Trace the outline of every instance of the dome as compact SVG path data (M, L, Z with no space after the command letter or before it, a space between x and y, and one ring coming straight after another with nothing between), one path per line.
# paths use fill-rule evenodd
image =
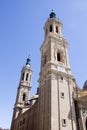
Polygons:
M87 79L84 84L83 89L87 89Z
M53 11L52 9L52 12L50 14L50 18L56 18L56 15Z

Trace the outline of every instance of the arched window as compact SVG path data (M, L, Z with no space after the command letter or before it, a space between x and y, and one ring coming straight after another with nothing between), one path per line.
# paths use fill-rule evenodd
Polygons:
M22 76L22 80L24 80L24 77L25 73L23 73Z
M87 130L87 119L86 117L85 127L86 125L86 130Z
M56 26L56 33L58 33L58 26Z
M53 28L52 29L52 25L50 25L50 32L52 32Z
M28 81L28 72L26 75L26 81Z
M23 96L23 100L24 102L26 98L26 94L24 92Z
M60 53L57 53L57 61L61 61L60 57Z
M44 59L44 63L45 65L47 61L47 57L45 55Z

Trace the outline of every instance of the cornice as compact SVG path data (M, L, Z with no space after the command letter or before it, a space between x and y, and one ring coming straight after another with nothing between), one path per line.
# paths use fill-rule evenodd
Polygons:
M59 45L63 45L63 46L67 47L69 43L68 42L65 38L56 36L56 34L49 33L45 39L43 43L40 48L41 52L44 47L45 47L47 43L51 43L51 42L55 43Z

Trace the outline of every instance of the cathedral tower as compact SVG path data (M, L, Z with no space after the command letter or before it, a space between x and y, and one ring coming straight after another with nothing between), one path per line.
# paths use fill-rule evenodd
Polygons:
M46 22L44 27L45 35L44 41L40 49L41 51L41 69L39 81L39 124L39 130L77 130L76 126L76 122L75 109L74 102L72 97L73 93L73 89L75 86L75 81L73 76L71 72L71 69L69 64L68 51L68 43L66 39L62 36L62 28L63 26L59 19L56 18L56 14L52 11L47 21Z
M28 103L30 96L31 83L32 69L30 63L30 58L28 57L25 65L22 69L21 73L20 80L19 84L18 89L16 100L14 107L14 110L13 119L17 118L17 117L21 112L27 103Z

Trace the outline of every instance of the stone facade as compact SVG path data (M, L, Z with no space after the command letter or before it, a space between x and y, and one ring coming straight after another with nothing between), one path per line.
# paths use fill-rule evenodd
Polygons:
M59 19L56 18L56 14L53 12L51 12L50 16L47 20L45 24L44 29L45 35L43 44L42 44L40 49L41 53L41 65L40 76L38 82L39 82L39 86L37 90L37 92L34 96L30 98L29 94L31 87L31 83L32 69L30 65L30 58L28 58L26 64L23 68L21 73L21 77L19 85L18 90L16 101L14 108L13 117L12 119L11 130L86 130L87 128L87 108L86 104L87 93L86 88L85 86L83 90L81 90L77 87L75 79L73 75L72 74L71 69L69 64L68 51L68 43L66 39L62 36L62 26L63 26Z

